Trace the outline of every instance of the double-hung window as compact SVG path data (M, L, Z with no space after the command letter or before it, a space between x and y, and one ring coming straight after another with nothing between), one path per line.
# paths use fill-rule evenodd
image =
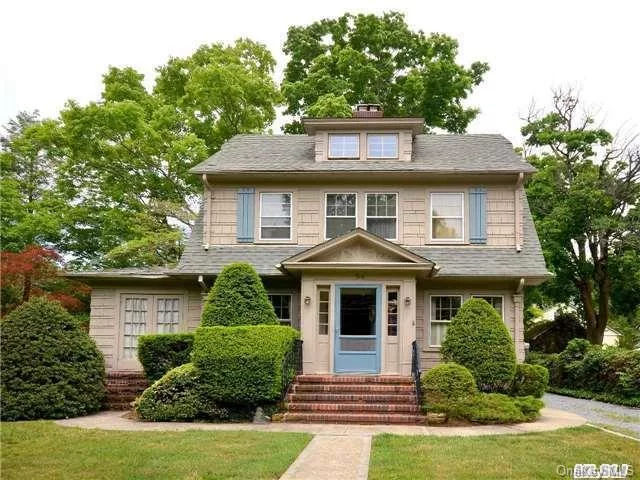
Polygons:
M292 193L260 193L260 239L269 240L290 240L292 236L291 228L292 212Z
M367 134L367 157L371 159L393 159L398 158L398 134Z
M360 154L359 144L360 140L360 135L356 133L357 134L329 134L329 146L328 157L336 159L355 159L359 158Z
M430 296L430 331L429 342L430 346L440 346L445 337L448 326L453 318L457 313L461 306L462 302L462 295L440 295L440 296Z
M397 193L368 193L366 196L366 229L370 232L389 240L393 240L397 239Z
M348 232L356 227L356 199L357 195L354 193L326 193L325 238L327 239L334 238Z
M497 312L504 320L503 303L503 296L474 295L472 296L475 298L479 298L484 300L488 302Z
M269 299L274 308L277 317L282 325L291 325L291 302L292 296L289 294L268 294Z
M464 241L464 193L431 193L431 240L448 241Z

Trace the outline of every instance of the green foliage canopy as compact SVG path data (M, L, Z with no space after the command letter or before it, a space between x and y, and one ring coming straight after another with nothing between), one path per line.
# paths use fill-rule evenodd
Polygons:
M381 16L362 14L355 15L347 13L336 19L324 19L305 26L291 26L288 31L283 51L291 57L285 69L282 90L287 107L286 114L318 116L313 106L319 102L323 105L322 112L335 112L327 108L329 94L333 100L344 96L347 106L362 103L381 103L387 116L410 116L425 117L425 128L441 128L451 132L462 133L478 113L478 109L464 107L463 102L489 69L487 63L475 62L468 68L457 63L458 45L456 40L444 34L425 35L422 31L412 31L408 26L402 13L390 12ZM285 131L292 133L301 133L301 124L296 121L286 126ZM338 113L343 112L343 105L338 104Z

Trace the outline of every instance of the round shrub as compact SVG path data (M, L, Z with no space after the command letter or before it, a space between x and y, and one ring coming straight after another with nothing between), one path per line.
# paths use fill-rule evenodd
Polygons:
M144 392L136 401L134 407L140 418L150 421L190 421L198 419L213 420L227 418L226 410L219 407L202 392L201 387L202 382L198 371L192 363L187 363L171 370L148 388Z
M88 334L80 329L76 320L59 303L41 298L34 298L9 314L1 323L0 339L2 352L0 359L1 381L1 420L20 420L74 417L98 411L105 394L105 369L102 354Z
M429 411L446 411L450 405L464 398L478 394L478 392L475 381L470 371L465 367L455 363L444 363L432 368L423 374L421 380L422 399L425 406Z
M265 289L255 269L249 263L235 263L225 267L217 278L206 299L202 315L202 326L234 326L264 324L271 324L275 325L279 323L272 305L269 300Z
M456 403L454 407L449 413L449 417L466 420L477 423L488 424L516 423L525 421L526 417L513 398L503 394L489 393L482 393L475 396L466 398Z
M483 299L473 298L464 303L452 321L447 331L441 350L444 361L455 362L468 368L473 375L480 390L486 392L509 392L515 374L516 364L514 344L510 334L500 316L490 304Z
M532 396L536 398L542 397L548 385L549 379L549 371L545 367L538 365L533 365L524 363L516 365L516 371L512 387L511 395L518 396Z

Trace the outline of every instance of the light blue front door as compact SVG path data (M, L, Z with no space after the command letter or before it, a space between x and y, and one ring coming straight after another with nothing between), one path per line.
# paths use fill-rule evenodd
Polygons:
M380 369L381 286L373 285L336 285L335 315L334 368L336 373L379 373Z

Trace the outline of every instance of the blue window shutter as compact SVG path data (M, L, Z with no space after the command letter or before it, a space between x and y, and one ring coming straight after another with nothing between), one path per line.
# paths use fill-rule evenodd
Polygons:
M469 222L470 230L469 239L471 244L487 244L487 232L486 195L486 189L481 187L474 187L469 190Z
M241 188L238 190L237 203L237 239L239 243L250 243L254 241L254 216L255 204L254 200L255 190L252 186L247 188Z

